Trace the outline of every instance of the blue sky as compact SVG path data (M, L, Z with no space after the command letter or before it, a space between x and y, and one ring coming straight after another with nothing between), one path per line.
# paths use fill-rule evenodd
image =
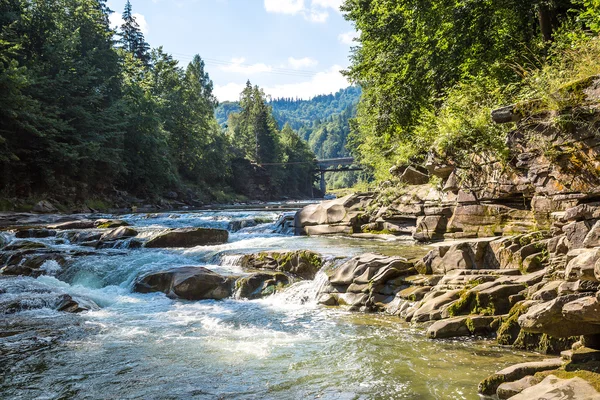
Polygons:
M274 97L292 97L309 98L319 94L328 94L347 86L349 82L338 72L348 66L352 38L356 35L353 25L345 20L339 10L342 0L131 0L133 10L149 44L153 47L162 46L185 66L196 53L206 61L208 71L215 84L215 93L220 101L237 99L247 79L264 88L266 93ZM109 0L108 4L115 12L110 19L117 26L126 0Z

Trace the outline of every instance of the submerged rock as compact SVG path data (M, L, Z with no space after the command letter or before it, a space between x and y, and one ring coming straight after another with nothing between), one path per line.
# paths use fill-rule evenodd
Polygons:
M223 276L203 267L199 267L187 266L148 274L141 277L134 283L134 291L141 293L163 292L170 297L179 298L189 300L198 300L213 299L218 300L226 298L232 295L235 278Z
M152 248L191 247L206 245L212 245L223 244L228 241L228 231L220 229L204 228L183 228L181 229L174 229L161 234L151 239L146 243L145 247Z

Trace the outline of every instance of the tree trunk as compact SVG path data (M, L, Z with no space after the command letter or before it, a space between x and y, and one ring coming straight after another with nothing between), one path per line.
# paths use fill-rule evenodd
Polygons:
M538 13L539 23L542 35L545 42L549 42L553 40L552 35L553 35L552 18L552 14L550 9L548 5L543 3L538 4Z

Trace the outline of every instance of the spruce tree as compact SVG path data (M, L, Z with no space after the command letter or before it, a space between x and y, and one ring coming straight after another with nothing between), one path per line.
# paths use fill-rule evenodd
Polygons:
M119 42L124 50L132 54L136 58L140 60L144 65L148 66L150 62L149 45L145 40L144 36L132 12L132 7L131 2L127 0L124 11L122 15L123 23L121 26L121 30L120 34L121 38Z

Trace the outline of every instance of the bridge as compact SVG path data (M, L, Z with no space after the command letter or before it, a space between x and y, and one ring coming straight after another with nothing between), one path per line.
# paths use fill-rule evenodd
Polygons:
M326 188L325 173L331 172L354 171L360 171L363 169L359 166L355 166L355 162L353 157L344 157L342 158L320 159L315 160L316 165L317 163L318 168L317 172L320 173L320 189L323 194L327 193L326 192Z
M340 158L322 159L318 159L308 162L299 162L277 163L264 163L259 165L264 166L277 166L299 164L313 164L317 166L315 170L316 173L320 174L319 178L320 182L320 190L324 195L326 191L325 173L348 171L360 171L364 169L356 165L353 157L342 157Z

